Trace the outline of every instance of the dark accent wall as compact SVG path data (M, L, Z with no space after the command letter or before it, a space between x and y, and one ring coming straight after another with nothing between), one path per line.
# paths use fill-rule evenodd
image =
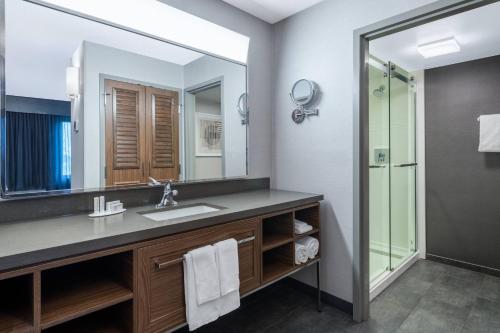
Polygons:
M500 269L500 153L478 153L479 125L477 119L480 115L500 113L500 56L487 58L433 69L425 70L426 164L426 223L427 253L433 255L496 269Z
M71 102L67 101L56 100L27 97L8 95L6 97L6 111L15 112L33 113L42 114L47 114L63 116L71 116Z

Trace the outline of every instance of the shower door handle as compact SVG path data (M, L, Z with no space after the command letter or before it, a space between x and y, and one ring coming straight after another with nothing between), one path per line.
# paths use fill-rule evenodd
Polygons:
M369 168L372 169L380 168L384 168L387 166L385 165L369 165Z
M404 164L401 164L393 165L393 167L399 167L397 168L407 167L416 166L419 164L415 163L408 163Z

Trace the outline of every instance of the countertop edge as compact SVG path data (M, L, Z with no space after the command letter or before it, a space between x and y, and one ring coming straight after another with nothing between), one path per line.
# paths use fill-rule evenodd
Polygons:
M226 223L250 218L296 207L315 203L323 200L325 196L321 195L311 194L310 197L289 201L282 203L234 212L226 214L199 219L192 221L149 229L113 236L92 240L75 243L7 256L0 258L0 273L4 273L8 271L13 271L48 262L110 249L155 239L175 234Z

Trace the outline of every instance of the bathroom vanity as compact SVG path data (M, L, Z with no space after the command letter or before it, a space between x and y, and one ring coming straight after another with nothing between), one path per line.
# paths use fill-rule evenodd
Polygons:
M158 222L144 216L144 212L157 212L153 206L131 208L122 215L91 219L84 215L79 215L32 221L0 224L0 333L9 332L163 332L182 326L185 322L183 255L189 250L230 238L236 239L239 244L240 294L245 296L280 279L319 261L320 255L301 266L294 263L294 241L307 235L320 237L319 195L264 189L183 201L175 209L198 206L219 207L216 211ZM313 225L313 230L299 236L294 234L294 217Z

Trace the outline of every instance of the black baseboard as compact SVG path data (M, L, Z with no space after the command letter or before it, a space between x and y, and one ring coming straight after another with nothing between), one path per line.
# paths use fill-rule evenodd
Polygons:
M432 261L450 265L474 271L480 272L486 274L495 276L500 277L500 270L471 263L461 261L432 254L426 254L426 259Z
M321 298L323 302L351 315L353 314L353 304L349 302L328 293L324 291L321 291ZM290 277L283 279L285 284L286 283L290 285L299 290L312 295L316 297L317 293L316 288L295 279Z

